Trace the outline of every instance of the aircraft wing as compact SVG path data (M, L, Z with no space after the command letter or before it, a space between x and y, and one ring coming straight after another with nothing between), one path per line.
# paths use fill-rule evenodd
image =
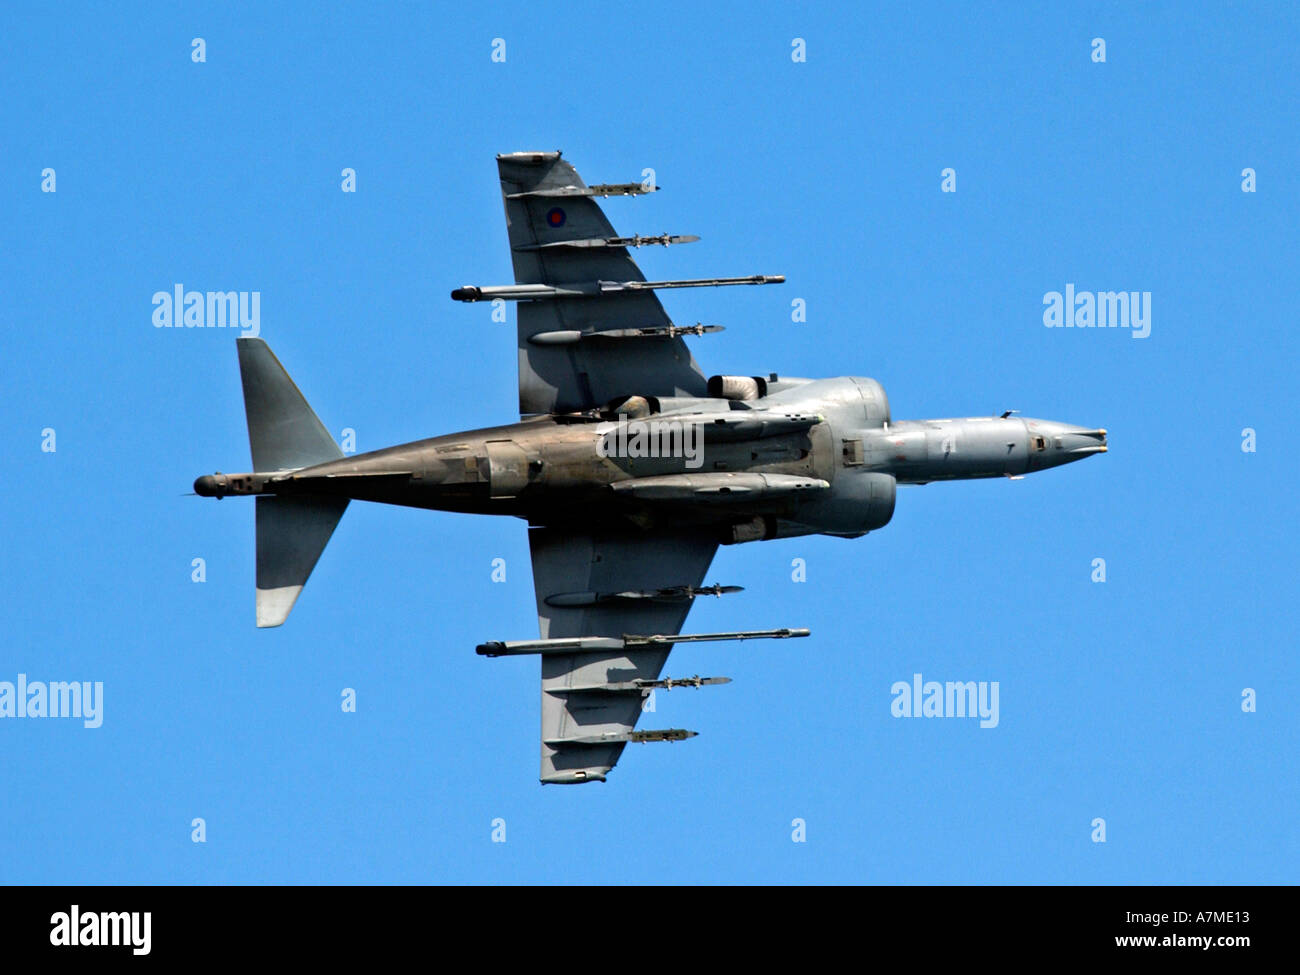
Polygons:
M635 287L646 280L629 253L628 246L687 242L695 237L618 237L596 201L602 195L638 195L649 190L636 183L587 187L573 166L555 152L508 153L497 157L516 285L543 285L573 294L521 300L517 307L520 415L590 410L625 395L706 396L706 380L653 290Z
M712 537L683 532L643 534L636 527L603 529L586 534L535 526L529 532L541 638L678 635L691 607L691 598L651 598L650 594L678 586L690 591L699 586L718 546ZM567 653L548 653L541 656L541 782L570 783L599 780L616 764L627 742L643 734L656 741L655 732L633 733L648 691L636 682L657 680L673 644ZM672 731L669 740L690 734Z

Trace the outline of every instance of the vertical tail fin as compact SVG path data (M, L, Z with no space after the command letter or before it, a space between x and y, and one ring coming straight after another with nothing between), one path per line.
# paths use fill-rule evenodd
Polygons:
M267 344L259 338L239 338L237 343L254 471L261 473L298 469L341 458L343 454ZM284 623L347 506L348 499L289 495L256 498L256 615L258 627L273 627Z

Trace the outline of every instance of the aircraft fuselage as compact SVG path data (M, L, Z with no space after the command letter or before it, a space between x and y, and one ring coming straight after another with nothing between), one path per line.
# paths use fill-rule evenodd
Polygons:
M874 380L843 377L799 383L748 403L725 399L655 400L631 398L615 413L537 417L517 423L428 438L291 471L203 476L194 485L201 495L257 494L334 496L430 509L524 517L534 525L628 519L646 526L687 523L716 525L722 542L736 542L814 533L854 536L885 526L893 515L895 484L1022 475L1106 451L1106 431L1013 416L891 422L883 389Z

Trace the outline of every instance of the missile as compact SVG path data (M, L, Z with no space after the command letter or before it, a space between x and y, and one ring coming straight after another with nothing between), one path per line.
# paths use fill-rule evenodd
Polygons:
M698 736L698 732L681 729L662 729L624 732L566 738L544 739L545 744L552 747L558 747L570 745L599 745L622 742L632 742L643 743L659 741L679 741Z
M709 595L718 596L743 591L743 587L716 585L706 587L674 586L651 590L633 590L617 592L599 593L589 591L560 593L547 596L544 601L549 605L557 607L579 607L628 600L638 600L645 599L660 602L676 602L693 600L697 595Z
M799 638L811 636L808 628L780 628L776 629L749 631L732 631L701 634L675 635L624 636L629 646L671 644L681 642L708 642L768 638L777 639Z
M706 416L700 419L705 442L737 441L770 437L805 431L824 421L823 415L812 413L795 413L787 414L765 411L739 411L716 417ZM690 417L682 417L684 422L690 421Z
M483 287L466 285L451 292L453 300L472 302L499 299L516 301L573 297L583 297L599 293L598 282L594 283L570 285L563 288L544 284L523 284Z
M666 233L654 236L645 236L585 238L554 241L543 243L515 245L514 251L531 251L555 248L573 248L640 247L650 245L666 246L685 243L696 242L700 239L697 235L671 235Z
M702 687L730 683L732 678L722 677L701 678L697 675L691 678L679 679L666 678L657 680L641 679L619 682L575 685L559 687L544 687L544 692L555 695L590 693L642 693L655 689L670 690L674 687Z
M725 414L674 412L641 417L628 417L628 419L645 420L650 423L663 422L697 426L706 442L729 442L759 439L806 431L825 420L823 415L815 413L787 413L764 410L737 410ZM613 413L616 408L611 406L609 410Z
M639 688L646 689L661 688L669 691L674 687L689 687L698 688L704 686L725 684L731 682L731 678L725 677L715 677L703 678L696 675L691 678L677 679L666 678L658 680L638 680L634 682Z
M623 183L621 184L598 184L582 187L571 185L537 189L529 191L507 194L507 199L583 197L636 196L659 191L659 186L647 186L641 183Z
M822 479L798 475L743 472L710 472L698 474L677 474L628 479L611 483L610 488L614 493L643 501L662 502L682 502L693 501L723 504L790 496L801 493L813 494L830 489L830 483Z
M670 323L666 326L651 326L598 330L559 330L539 332L527 337L530 343L538 345L565 345L587 340L646 338L668 339L684 335L700 335L725 331L724 326L698 323L694 325L678 326Z
M621 637L592 636L518 641L489 641L477 646L476 651L479 655L493 657L514 655L591 653L628 650L651 646L669 646L675 643L708 642L767 638L778 639L807 637L811 634L808 628L781 628L755 631L734 631L700 634L685 634L625 635Z
M785 281L784 275L753 275L745 277L671 280L659 281L599 281L566 283L562 286L531 283L499 286L481 286L465 285L450 292L452 300L471 302L498 299L517 301L590 297L632 291L700 287L777 284Z
M638 281L616 282L599 282L604 292L629 290L664 289L719 286L757 285L778 284L786 282L784 275L753 275L743 277L673 280L650 282Z

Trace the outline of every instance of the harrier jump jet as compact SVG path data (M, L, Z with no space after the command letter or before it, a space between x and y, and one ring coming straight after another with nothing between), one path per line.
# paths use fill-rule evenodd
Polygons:
M808 636L808 630L789 628L681 635L694 598L735 592L739 587L703 584L717 546L812 534L854 538L887 525L894 510L896 484L1023 475L1107 451L1105 430L1010 415L894 422L882 385L866 377L704 376L682 338L719 331L717 326L670 321L655 292L662 289L780 283L781 276L646 281L629 249L695 241L689 235L618 236L596 199L640 195L657 188L637 183L587 185L559 152L524 152L497 156L515 283L501 286L464 286L451 293L456 301L517 301L519 423L451 434L345 457L263 340L237 339L252 457L252 473L202 475L194 488L202 496L256 495L256 614L259 628L283 624L348 503L354 499L448 511L515 516L527 520L541 639L484 641L476 650L486 657L529 655L540 657L542 783L602 782L629 742L676 741L695 734L681 729L637 730L644 698L657 688L725 684L726 678L667 679L660 674L675 642Z

